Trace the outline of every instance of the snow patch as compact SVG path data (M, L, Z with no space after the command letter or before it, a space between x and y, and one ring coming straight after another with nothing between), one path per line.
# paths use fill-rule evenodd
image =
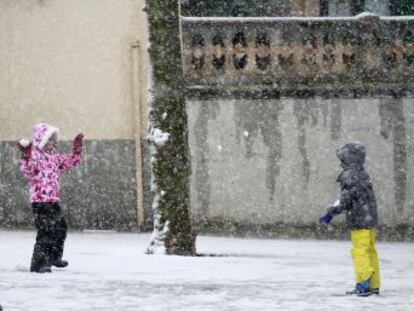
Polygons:
M29 269L25 266L21 265L17 265L14 269L14 271L19 272L29 272Z
M414 16L381 16L380 19L385 20L404 21L410 21L414 20Z
M378 15L371 12L363 12L355 16L357 18L375 17L379 17Z
M343 293L354 286L354 273L350 253L350 241L281 240L267 239L241 239L226 237L198 236L197 248L201 254L215 254L224 256L199 257L179 256L148 256L144 254L150 234L135 233L89 234L69 231L64 257L70 261L69 267L62 270L54 268L52 274L40 275L27 272L35 235L35 231L0 231L0 303L5 311L14 310L47 311L51 310L70 311L108 310L115 311L155 311L168 310L191 311L233 310L248 311L254 310L267 311L281 310L286 311L339 311L360 310L369 311L388 310L407 311L413 309L414 301L414 243L378 242L377 246L384 283L380 296L364 298L344 297Z
M414 16L380 16L373 13L368 12L364 12L360 14L355 16L343 16L313 17L308 16L304 17L295 16L289 17L191 17L185 16L181 17L183 22L201 23L208 22L212 22L216 23L221 22L227 23L238 22L242 23L249 22L285 22L296 21L300 22L313 21L356 21L362 18L369 16L378 16L379 19L384 20L398 20L402 21L409 20L414 20Z
M161 229L161 216L159 213L155 213L154 220L154 229L151 235L150 241L150 245L148 247L145 254L166 255L165 239L169 231L169 221L166 221L163 227ZM154 199L154 203L157 207L158 209L158 205L159 195L158 198Z
M170 134L171 133L164 132L161 130L157 128L152 128L150 135L150 140L154 142L156 145L161 147L162 146L168 141Z
M151 173L151 191L154 193L152 207L154 216L153 227L153 231L151 235L149 245L146 250L146 254L166 254L165 239L169 229L169 223L167 220L162 226L161 221L161 215L159 211L159 204L160 198L164 195L162 190L159 189L155 175ZM151 160L151 169L154 173L154 167L157 162L157 156L158 152L157 147L161 147L168 141L170 134L162 131L161 129L157 128L155 123L152 119L149 125L150 132L149 130L148 140L153 143L150 144ZM154 109L154 91L153 87L154 83L153 78L153 66L151 62L148 67L148 73L147 77L149 90L148 97L149 115L151 116ZM162 115L163 120L167 117L167 114L165 111Z

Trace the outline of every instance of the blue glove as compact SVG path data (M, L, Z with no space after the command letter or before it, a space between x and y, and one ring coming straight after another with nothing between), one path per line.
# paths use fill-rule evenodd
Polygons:
M334 215L332 214L334 213L328 212L327 213L323 215L323 216L319 218L319 224L322 225L328 225L331 221Z

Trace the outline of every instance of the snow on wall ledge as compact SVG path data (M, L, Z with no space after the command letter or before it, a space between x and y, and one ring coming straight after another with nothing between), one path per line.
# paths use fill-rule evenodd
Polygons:
M228 231L233 224L241 230L257 227L267 228L272 232L272 223L285 225L287 236L290 226L305 227L314 226L319 216L339 195L336 179L341 170L334 150L342 143L349 140L359 140L367 145L366 168L372 178L377 197L381 224L392 227L403 226L414 228L414 193L407 190L413 188L414 162L408 155L409 150L414 150L414 98L408 97L398 99L390 97L374 98L363 98L253 99L215 99L205 100L189 99L187 107L189 118L189 134L192 164L191 195L194 223L220 226ZM221 230L210 226L211 231ZM337 217L336 222L340 221L342 217Z

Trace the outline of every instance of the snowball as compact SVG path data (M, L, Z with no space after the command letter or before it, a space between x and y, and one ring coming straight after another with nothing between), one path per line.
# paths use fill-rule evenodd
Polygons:
M27 139L23 139L25 138L19 140L19 144L25 148L26 148L32 143Z

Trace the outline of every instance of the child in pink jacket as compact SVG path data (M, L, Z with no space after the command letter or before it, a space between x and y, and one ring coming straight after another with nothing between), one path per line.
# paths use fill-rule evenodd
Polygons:
M59 173L79 165L81 158L83 139L83 134L79 134L74 138L72 153L68 155L63 155L58 153L56 148L59 130L51 125L42 123L35 126L32 143L23 139L16 143L21 152L22 150L23 156L21 163L21 171L28 180L29 184L29 192L37 230L37 234L31 263L30 272L51 272L51 266L61 267L66 267L69 263L62 259L64 244L66 238L67 226L59 204L60 190Z

